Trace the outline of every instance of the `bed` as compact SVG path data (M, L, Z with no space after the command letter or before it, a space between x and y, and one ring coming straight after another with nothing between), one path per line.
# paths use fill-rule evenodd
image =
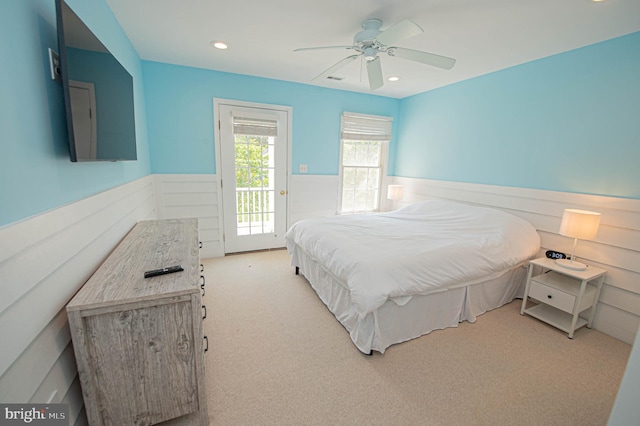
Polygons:
M434 330L455 327L462 321L475 322L478 315L501 306L523 295L527 261L537 255L540 249L538 232L527 222L504 211L443 200L430 200L407 206L392 212L356 215L345 215L302 220L294 224L284 236L293 267L304 275L319 297L349 333L354 344L363 353L384 352L389 346L421 336Z

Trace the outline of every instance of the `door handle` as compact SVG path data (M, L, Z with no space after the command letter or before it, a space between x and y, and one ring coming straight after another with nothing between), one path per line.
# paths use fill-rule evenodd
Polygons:
M287 191L283 190L281 190L280 193L280 195L286 195L287 193Z

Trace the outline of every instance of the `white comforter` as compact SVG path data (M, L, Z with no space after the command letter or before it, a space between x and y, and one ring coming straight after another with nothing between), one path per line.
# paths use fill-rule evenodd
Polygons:
M296 245L348 286L357 313L362 318L391 299L401 305L406 304L412 295L425 294L460 285L467 285L498 277L506 271L536 255L541 245L537 232L528 222L502 211L441 200L431 200L408 206L390 213L340 216L305 220L295 223L285 236L288 251L292 254Z

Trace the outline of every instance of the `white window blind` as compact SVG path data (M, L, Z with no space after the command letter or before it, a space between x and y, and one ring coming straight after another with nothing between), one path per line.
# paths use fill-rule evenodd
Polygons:
M360 114L348 112L343 112L341 123L341 137L343 140L360 141L391 141L392 118L388 117Z
M262 118L234 116L233 119L233 130L234 134L265 136L277 136L277 120L263 119Z

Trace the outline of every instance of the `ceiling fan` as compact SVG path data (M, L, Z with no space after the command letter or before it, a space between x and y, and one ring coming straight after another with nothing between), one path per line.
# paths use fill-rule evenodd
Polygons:
M381 32L382 21L378 19L367 19L362 24L363 30L355 34L352 46L335 46L313 47L295 49L293 52L324 49L350 49L359 52L343 59L312 79L312 81L332 76L336 71L358 58L363 56L366 61L366 65L370 89L375 90L383 86L383 79L380 59L377 53L384 52L393 57L398 57L445 69L451 69L455 64L455 59L431 53L393 46L399 42L423 33L423 29L408 18Z

